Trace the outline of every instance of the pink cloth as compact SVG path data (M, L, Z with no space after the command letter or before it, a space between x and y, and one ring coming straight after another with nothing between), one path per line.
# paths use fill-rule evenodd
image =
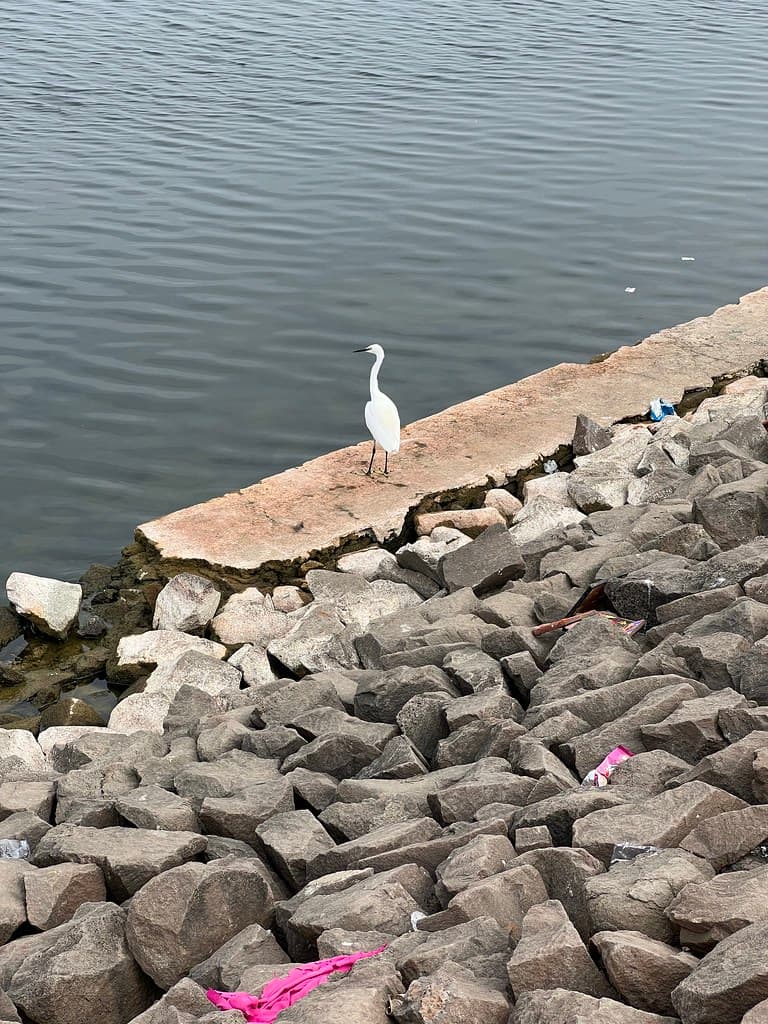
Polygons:
M635 755L623 746L616 746L600 763L596 768L589 772L585 779L585 784L590 783L595 786L602 787L607 785L612 774L617 766Z
M272 1024L280 1013L307 995L311 990L327 981L331 974L338 972L348 972L359 960L378 955L388 947L383 946L373 951L352 953L302 965L294 969L286 976L274 979L266 984L258 997L246 992L229 993L209 989L206 996L214 1005L223 1010L237 1009L243 1012L249 1024Z

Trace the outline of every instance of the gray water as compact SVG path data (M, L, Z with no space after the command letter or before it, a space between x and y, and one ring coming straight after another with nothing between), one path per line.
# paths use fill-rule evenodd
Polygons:
M350 351L376 340L388 349L381 380L407 422L562 360L581 360L710 310L768 282L767 15L763 4L738 0L602 0L334 0L213 0L44 0L28 5L0 0L0 571L16 569L74 578L93 560L113 560L140 521L236 487L366 436L362 420L369 360Z

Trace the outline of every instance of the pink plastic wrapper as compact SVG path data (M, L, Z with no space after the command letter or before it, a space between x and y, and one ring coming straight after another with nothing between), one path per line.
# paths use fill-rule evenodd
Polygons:
M307 995L310 991L327 981L332 974L338 972L346 973L360 960L378 955L385 950L386 945L376 950L338 956L324 960L301 965L293 970L286 976L274 979L265 985L259 996L244 992L228 993L211 989L207 991L207 998L221 1010L235 1009L242 1012L249 1024L273 1024L280 1013Z
M634 755L626 748L622 746L617 746L603 759L597 767L588 773L584 780L583 785L592 785L598 787L604 787L608 785L609 779L616 767Z

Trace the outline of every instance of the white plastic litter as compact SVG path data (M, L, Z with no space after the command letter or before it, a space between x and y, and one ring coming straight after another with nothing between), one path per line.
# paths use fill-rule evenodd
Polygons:
M543 469L546 474L552 474L558 472L558 466L555 460L547 460L543 465Z
M422 911L419 910L412 912L410 919L411 928L414 932L417 928L418 922L423 919L427 917L428 915Z
M687 262L691 262L695 261L695 257L689 256L681 256L681 261Z
M28 859L30 855L30 848L26 840L10 839L0 839L0 859Z
M630 294L631 294L635 293L636 289L637 288L633 286L629 286L624 289L625 293Z

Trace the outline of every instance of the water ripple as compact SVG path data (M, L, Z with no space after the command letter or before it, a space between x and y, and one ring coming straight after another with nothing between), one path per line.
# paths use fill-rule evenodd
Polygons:
M92 559L110 559L143 519L243 484L362 436L367 366L349 354L362 341L386 344L385 383L407 421L564 359L578 361L719 305L768 280L764 59L768 33L763 7L751 2L628 0L619 7L600 0L466 0L462 5L432 0L243 3L202 7L191 0L138 0L117 7L109 0L45 0L3 11L3 176L0 185L0 403L2 570L16 568L74 577Z

